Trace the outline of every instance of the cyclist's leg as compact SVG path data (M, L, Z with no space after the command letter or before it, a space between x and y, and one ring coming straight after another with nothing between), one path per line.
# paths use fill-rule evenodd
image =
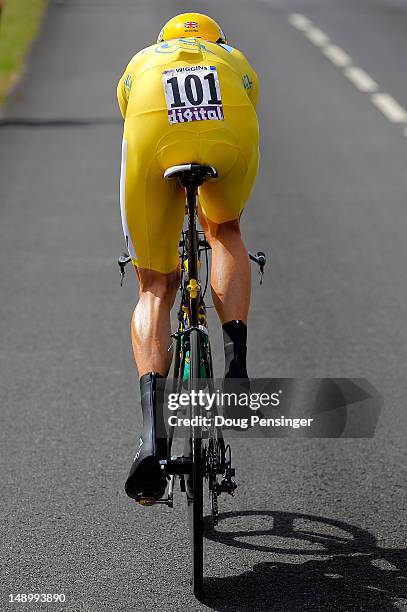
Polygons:
M225 377L247 378L246 362L247 328L247 320L250 302L251 276L248 254L241 235L239 219L249 197L257 174L258 162L258 150L255 129L251 147L241 148L235 146L235 159L232 166L222 173L222 166L225 150L229 150L232 158L232 146L224 145L217 156L217 151L212 151L206 163L211 163L217 167L219 172L219 180L204 184L200 191L201 208L200 218L208 240L212 248L212 261L211 284L214 303L223 328L225 355Z
M133 314L131 324L131 336L134 356L140 377L149 372L156 372L165 377L168 373L172 358L172 350L168 350L171 345L171 339L170 312L175 300L176 294L179 284L179 272L178 268L174 271L166 274L153 270L136 268L139 281L139 300Z
M241 237L239 218L221 223L215 223L200 213L200 221L212 250L211 286L214 304L222 324L232 320L241 320L247 323L250 302L251 284L251 273L247 250Z
M121 207L123 228L129 252L136 267L140 285L139 300L132 318L131 331L134 354L140 377L140 389L143 423L139 446L132 464L125 486L126 493L134 499L149 498L156 500L165 492L166 480L158 462L165 454L165 439L157 439L156 433L162 419L157 409L155 397L157 378L167 375L171 356L168 350L171 342L170 333L170 311L173 304L178 283L178 242L184 215L184 195L174 184L164 181L162 169L156 161L154 148L143 148L148 140L141 136L142 126L127 126L124 142L121 181Z
M171 353L167 351L170 344L170 311L173 305L178 285L178 243L184 216L184 193L174 182L168 182L163 179L163 170L157 159L155 146L148 146L148 141L151 136L145 127L146 137L142 138L144 123L138 122L131 128L128 124L126 129L127 140L124 141L121 180L121 201L122 223L129 251L136 268L139 281L139 300L131 319L131 334L135 360L140 376L150 372L157 372L163 376L167 375L171 360Z
M222 325L224 342L225 362L225 378L247 378L246 360L247 350L247 319L250 302L251 280L251 271L247 251L241 236L239 220L235 220L219 224L214 223L206 218L201 213L200 218L208 241L212 249L211 285L213 301Z
M248 377L246 364L247 348L247 320L250 302L251 282L251 271L247 251L242 239L239 220L235 220L219 224L214 223L200 214L201 223L212 249L211 285L213 301L222 325L223 331L225 359L225 378L244 378Z
M212 249L212 266L211 281L214 303L222 324L232 320L241 320L247 322L250 300L251 278L248 254L241 235L239 219L248 199L256 177L258 164L257 148L253 147L251 158L247 162L247 157L240 150L235 151L235 158L233 164L226 173L222 173L222 166L219 170L219 178L215 181L204 184L200 190L200 201L201 205L200 220ZM222 149L222 155L228 147L224 145ZM210 162L216 166L216 160ZM223 163L221 158L218 165Z

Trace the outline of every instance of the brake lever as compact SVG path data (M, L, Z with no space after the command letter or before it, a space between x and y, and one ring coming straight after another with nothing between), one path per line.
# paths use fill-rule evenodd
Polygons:
M254 253L249 252L249 258L259 266L259 271L260 279L259 284L262 285L263 278L264 274L264 268L266 264L266 256L264 252L258 250L257 254L252 254Z
M131 262L131 258L128 254L124 253L120 256L118 260L118 264L120 269L120 276L121 280L120 284L122 288L123 282L125 274L125 268L127 264Z

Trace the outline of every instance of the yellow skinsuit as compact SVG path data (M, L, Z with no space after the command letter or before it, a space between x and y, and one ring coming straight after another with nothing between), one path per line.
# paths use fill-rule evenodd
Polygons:
M178 243L185 211L185 193L175 181L165 181L162 174L170 166L191 163L207 164L217 168L219 178L208 181L199 190L200 204L205 215L214 222L220 223L238 218L248 199L257 174L258 164L258 123L255 109L258 96L258 77L241 52L225 44L216 44L196 38L180 38L150 46L133 57L118 84L117 94L121 112L125 120L123 137L120 194L122 222L129 253L137 266L165 273L173 271L178 266Z

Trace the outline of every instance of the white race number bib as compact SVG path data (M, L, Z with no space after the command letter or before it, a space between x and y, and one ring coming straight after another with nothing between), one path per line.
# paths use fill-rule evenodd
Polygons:
M205 120L224 120L224 115L218 75L216 66L187 66L164 71L162 75L168 113L168 117L170 125L178 123Z

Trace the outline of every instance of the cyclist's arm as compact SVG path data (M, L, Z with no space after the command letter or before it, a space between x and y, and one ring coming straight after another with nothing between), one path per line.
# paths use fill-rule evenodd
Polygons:
M253 74L252 81L252 86L251 88L248 92L249 99L250 99L255 109L257 108L258 101L259 95L259 79L257 75L253 70Z
M127 107L131 89L133 85L136 76L146 56L144 54L155 45L153 45L140 51L131 59L118 84L117 89L117 96L118 102L123 119L125 119Z
M254 107L256 110L259 94L259 79L257 74L241 51L235 48L230 47L232 55L237 63L238 69L242 76L242 81L245 88L246 92Z
M117 87L117 96L118 102L123 119L125 119L128 101L133 79L132 74L131 66L132 62L130 62L120 80Z
M123 83L123 77L122 77L119 82L117 88L117 98L121 114L123 118L124 120L125 118L127 106L127 100L124 94Z

